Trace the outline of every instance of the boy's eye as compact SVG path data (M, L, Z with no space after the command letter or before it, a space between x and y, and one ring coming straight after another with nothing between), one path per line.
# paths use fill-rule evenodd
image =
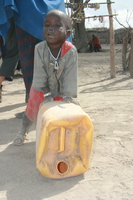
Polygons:
M49 24L44 24L44 27L49 27Z
M57 24L59 23L52 25L48 24L44 24L44 27L49 28L49 27L53 28L57 28L61 27L61 24Z
M60 24L55 24L55 27L60 27Z

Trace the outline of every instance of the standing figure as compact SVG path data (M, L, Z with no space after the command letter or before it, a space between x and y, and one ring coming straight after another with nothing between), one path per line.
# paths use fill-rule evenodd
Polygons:
M12 16L13 17L15 25L17 39L19 55L20 60L21 64L21 69L25 86L26 94L26 103L28 102L29 94L33 79L33 74L34 68L33 70L34 56L34 49L35 45L44 39L42 32L42 28L45 17L48 11L52 10L53 9L59 9L65 11L65 6L64 1L60 0L40 0L42 1L30 0L26 1L14 0L15 1L3 0L5 1L0 1L0 34L2 37L4 41L6 37L10 26L9 20ZM23 116L23 113L20 113L21 116Z
M17 39L16 37L15 26L14 22L13 17L9 19L10 25L10 27L7 34L5 45L1 44L1 46L5 46L6 50L6 52L4 56L2 51L2 59L3 59L2 63L0 67L0 104L2 101L2 84L5 79L9 80L7 81L12 81L14 76L15 69L17 68L17 64L21 65L20 64L19 59L19 55ZM1 36L1 43L3 43L3 40Z

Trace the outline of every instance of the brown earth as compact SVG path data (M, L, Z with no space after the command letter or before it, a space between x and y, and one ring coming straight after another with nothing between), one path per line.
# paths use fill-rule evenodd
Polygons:
M45 200L43 199L57 200L133 200L133 90L133 79L131 79L129 73L122 71L121 52L120 50L121 46L116 46L116 78L110 79L110 62L109 51L107 50L97 53L79 54L79 85L78 83L79 92L78 99L84 111L88 113L93 122L94 128L93 153L92 152L90 169L85 173L78 176L60 180L54 180L43 177L36 168L35 163L35 142L36 136L35 125L33 125L29 134L28 135L28 140L21 146L17 147L12 144L13 140L20 128L21 120L16 118L15 114L24 110L26 105L25 102L25 91L22 77L15 76L14 82L3 81L3 101L0 105L0 200ZM109 47L104 46L106 50Z

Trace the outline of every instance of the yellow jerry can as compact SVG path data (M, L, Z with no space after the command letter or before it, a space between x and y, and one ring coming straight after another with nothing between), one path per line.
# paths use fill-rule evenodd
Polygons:
M55 101L44 104L39 111L37 120L36 139L36 164L37 168L40 172L40 173L46 177L58 179L67 177L74 176L81 174L88 170L92 148L93 130L93 125L88 115L83 111L81 107L72 103L65 103L62 101Z

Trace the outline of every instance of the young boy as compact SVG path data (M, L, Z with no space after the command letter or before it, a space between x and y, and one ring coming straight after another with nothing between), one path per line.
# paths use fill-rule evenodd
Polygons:
M67 41L66 40L69 36L71 32L71 21L69 17L65 13L60 10L54 9L47 13L46 17L44 22L43 33L45 40L36 45L35 49L34 64L34 73L32 86L30 92L30 97L26 109L23 119L21 129L17 136L14 140L14 145L22 145L24 141L32 122L36 123L37 116L40 104L43 104L51 101L58 100L63 100L68 103L71 102L77 104L79 104L71 98L77 98L77 72L78 64L77 51L74 45Z

